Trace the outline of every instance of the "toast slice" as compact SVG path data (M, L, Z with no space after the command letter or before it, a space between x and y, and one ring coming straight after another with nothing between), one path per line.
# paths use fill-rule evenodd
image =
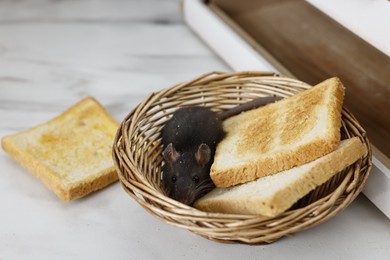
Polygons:
M291 207L296 202L316 187L324 183L341 170L355 162L366 153L366 149L358 137L354 138L343 140L335 151L308 163L270 176L263 177L251 182L228 188L216 188L195 202L195 207L204 211L225 213L248 214L253 214L271 217L278 215Z
M223 127L226 132L226 136L217 146L214 162L211 168L210 176L217 187L227 187L246 182L303 164L325 155L335 149L340 141L341 113L344 94L344 88L339 78L331 78L309 89L282 100L241 114L230 118L223 122Z
M109 114L94 98L88 97L79 102L57 117L45 123L22 132L2 138L2 148L8 153L20 164L37 177L50 189L56 193L62 200L67 201L82 197L96 190L100 189L117 180L117 176L112 159L112 147L114 138L119 125Z

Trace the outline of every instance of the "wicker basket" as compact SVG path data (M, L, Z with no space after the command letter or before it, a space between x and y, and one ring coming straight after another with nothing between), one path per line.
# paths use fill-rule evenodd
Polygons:
M349 111L344 108L342 112L342 124L341 135L343 139L355 136L359 136L367 148L368 153L363 158L334 176L331 180L319 187L303 198L290 209L277 217L269 218L253 215L246 215L211 213L206 213L171 199L163 194L160 184L162 162L160 134L161 128L179 106L196 105L210 107L217 111L221 111L261 96L273 95L283 97L290 96L311 87L305 83L292 79L280 77L271 73L251 72L229 73L220 73L214 72L151 94L130 113L121 124L116 136L113 149L113 156L120 181L125 191L145 209L160 220L173 225L187 229L208 239L221 242L256 244L270 243L284 236L290 235L318 224L332 217L349 205L361 191L365 184L371 168L371 149L364 130Z

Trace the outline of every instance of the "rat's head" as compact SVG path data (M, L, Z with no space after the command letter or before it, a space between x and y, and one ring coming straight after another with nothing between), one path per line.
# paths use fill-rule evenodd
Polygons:
M165 163L163 170L163 178L164 188L168 196L185 204L189 205L212 189L214 185L210 178L209 172L210 170L212 153L208 145L204 144L199 145L195 151L178 152L170 143L164 150L163 155Z

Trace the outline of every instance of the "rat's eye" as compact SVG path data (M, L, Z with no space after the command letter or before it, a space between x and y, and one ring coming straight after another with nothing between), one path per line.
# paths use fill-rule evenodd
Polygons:
M171 180L172 180L173 183L175 183L177 179L174 175Z
M199 181L199 177L198 176L194 176L192 179L194 183L198 183Z

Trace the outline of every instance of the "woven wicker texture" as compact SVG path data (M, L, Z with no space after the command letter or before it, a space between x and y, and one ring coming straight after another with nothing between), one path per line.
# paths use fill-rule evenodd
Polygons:
M161 169L163 164L161 138L160 132L164 124L170 117L176 109L182 106L195 105L210 107L217 111L225 110L259 97L272 95L282 97L287 97L311 87L303 82L292 79L280 77L271 73L253 72L225 73L213 72L151 94L131 112L127 116L123 121L114 141L113 157L120 181L125 191L147 211L162 221L183 228L214 241L229 243L263 244L273 242L282 237L288 236L321 223L334 216L349 205L362 190L368 177L371 167L371 149L365 132L354 117L347 109L343 108L341 133L342 139L358 136L366 146L368 153L361 159L337 174L329 181L316 189L296 203L292 208L277 217L269 218L260 216L212 213L206 213L171 199L163 194L161 187Z

